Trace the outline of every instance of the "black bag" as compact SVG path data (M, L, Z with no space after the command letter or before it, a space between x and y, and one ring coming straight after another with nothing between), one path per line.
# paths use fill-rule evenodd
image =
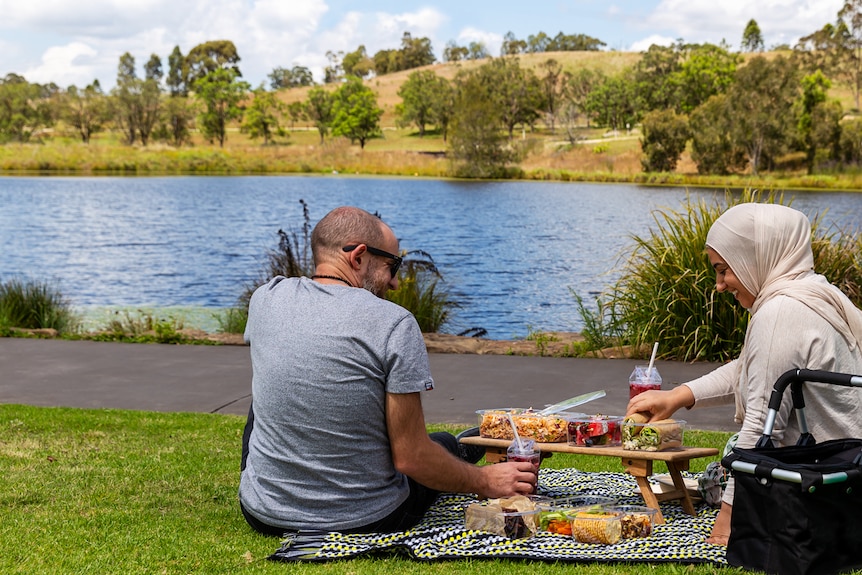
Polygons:
M736 483L730 534L726 557L730 565L778 574L830 574L862 567L862 439L836 439L817 444L808 431L804 416L803 381L862 387L862 377L830 372L793 369L783 374L774 385L763 434L754 449L736 448L722 460L722 465L731 471ZM794 410L802 433L796 446L773 448L771 434L784 391L790 383Z

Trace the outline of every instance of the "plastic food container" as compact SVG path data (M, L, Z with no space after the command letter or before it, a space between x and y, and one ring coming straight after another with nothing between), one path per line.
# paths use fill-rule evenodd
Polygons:
M571 524L572 536L577 542L595 544L613 544L618 542L622 535L622 525L621 521L622 513L618 511L613 511L603 506L597 506L593 508L576 510L568 515Z
M465 507L465 528L469 530L480 530L514 539L533 537L538 532L538 517L541 511L539 505L548 503L552 499L542 496L516 496L511 498L501 499L493 499L472 503Z
M550 502L537 504L540 510L539 519L539 531L554 533L571 536L572 534L571 522L568 515L578 510L587 510L591 508L599 508L616 504L616 500L609 497L583 495L551 500Z
M522 438L551 443L566 441L567 422L563 415L553 415L543 416L534 411L518 408L498 408L494 409L477 410L481 437L497 439L513 440L514 437L509 419L510 414L518 429L518 433Z
M607 507L608 510L621 513L621 538L637 538L646 537L651 534L657 512L657 510L646 506L630 505L616 505Z
M620 446L622 442L621 433L622 416L593 415L595 416L568 416L567 421L567 439L568 445L585 447L598 446Z
M687 421L669 419L646 423L637 422L627 417L622 424L622 449L640 451L660 451L682 447L684 430Z

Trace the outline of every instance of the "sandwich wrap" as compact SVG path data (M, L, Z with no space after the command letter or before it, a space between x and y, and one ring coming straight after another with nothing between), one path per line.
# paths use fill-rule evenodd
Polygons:
M665 419L648 422L644 414L634 414L623 420L622 436L624 450L658 451L675 448L682 446L683 428L675 419Z

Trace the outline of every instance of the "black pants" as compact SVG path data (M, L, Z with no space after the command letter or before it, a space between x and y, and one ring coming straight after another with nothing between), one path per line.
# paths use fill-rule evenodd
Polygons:
M386 517L374 523L364 526L343 531L347 533L386 533L406 530L416 525L434 502L439 492L426 487L408 477L409 495L402 504ZM265 535L282 536L290 530L263 523L249 513L240 502L240 508L248 524L257 531ZM455 456L460 458L460 453L458 441L453 435L446 432L435 432L428 435L433 440ZM243 433L240 470L245 470L249 449L249 440L254 422L253 407L250 406L247 420Z

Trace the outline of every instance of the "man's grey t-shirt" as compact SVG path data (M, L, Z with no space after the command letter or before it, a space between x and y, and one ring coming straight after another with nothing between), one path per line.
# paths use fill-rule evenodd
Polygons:
M246 467L241 477L239 496L247 511L268 525L301 530L344 530L364 526L388 516L408 497L407 479L393 467L386 425L385 394L419 392L433 387L424 339L414 317L408 311L363 289L337 285L326 285L304 278L277 277L255 291L251 299L245 338L250 344L253 371L252 402L255 417Z

